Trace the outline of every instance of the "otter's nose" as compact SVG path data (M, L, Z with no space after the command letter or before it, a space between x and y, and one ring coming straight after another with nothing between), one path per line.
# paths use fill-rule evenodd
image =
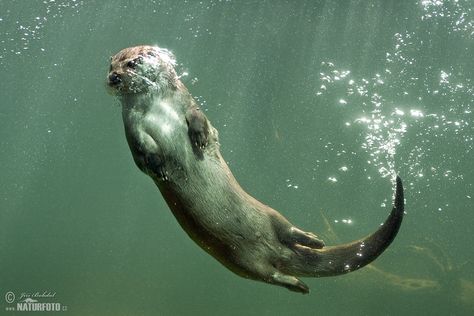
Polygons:
M109 82L110 83L108 84L113 86L118 84L121 83L122 80L120 75L114 72L110 74L108 78Z

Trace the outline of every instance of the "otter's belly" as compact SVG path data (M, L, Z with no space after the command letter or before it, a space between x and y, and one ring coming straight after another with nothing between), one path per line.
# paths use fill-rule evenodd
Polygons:
M246 194L223 168L223 166L213 156L205 154L202 160L196 159L191 166L185 169L184 180L170 178L169 182L161 182L159 186L164 197L167 201L175 216L186 231L193 230L192 235L207 242L212 239L217 239L221 245L233 246L235 249L236 244L252 244L260 238L265 237L266 232L272 231L270 225L269 214L261 211L260 207L254 199Z

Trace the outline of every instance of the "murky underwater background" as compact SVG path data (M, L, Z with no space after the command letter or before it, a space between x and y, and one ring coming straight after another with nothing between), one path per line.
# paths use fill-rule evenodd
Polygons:
M54 292L54 298L35 298L40 302L60 302L68 315L474 315L473 206L474 3L470 0L374 1L27 1L0 0L0 315L23 314L12 310L23 294ZM280 211L299 227L321 234L328 245L350 241L372 232L385 218L391 205L393 172L400 174L406 186L406 216L397 239L374 264L359 271L337 278L303 279L313 290L307 297L277 287L236 277L194 244L179 227L152 181L135 168L124 135L118 101L106 93L105 82L109 57L122 48L139 44L156 44L174 51L184 81L219 132L223 155L243 187L260 200Z

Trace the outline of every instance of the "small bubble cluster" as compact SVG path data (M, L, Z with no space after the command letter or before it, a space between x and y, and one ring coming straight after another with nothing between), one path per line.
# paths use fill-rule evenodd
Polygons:
M418 58L428 48L426 38L431 38L431 30L428 26L425 31L406 31L394 33L392 47L385 52L385 62L380 71L369 75L354 74L350 69L340 69L335 61L325 61L321 63L318 87L314 93L318 96L334 96L334 106L360 114L345 120L344 126L349 129L362 129L363 140L360 145L370 158L366 162L383 177L393 175L397 170L394 161L402 161L404 170L408 170L415 179L425 179L430 177L445 178L451 181L460 181L464 179L462 170L455 170L456 159L471 156L474 143L472 128L472 107L474 103L474 86L468 70L464 69L455 61L441 65L434 62L428 63L426 67ZM449 26L448 33L457 32L463 38L472 37L474 28L471 8L463 1L421 1L421 21L427 25L444 23ZM397 149L404 143L404 155L396 158ZM439 149L448 145L453 148L445 152L435 154ZM333 183L338 180L332 175L328 180ZM458 150L455 155L452 150Z
M421 18L424 21L428 21L433 22L436 26L443 25L448 25L450 33L459 33L462 37L472 38L474 35L474 21L472 9L472 2L469 0L455 0L451 1L445 0L423 0L419 2L423 11Z
M0 52L0 64L2 64L3 60L13 55L23 55L28 54L34 42L40 46L39 51L46 52L47 48L41 46L41 41L43 37L43 30L47 24L55 20L62 18L66 11L72 11L72 14L77 14L84 2L73 0L58 1L48 0L50 1L35 2L39 9L35 16L29 18L25 18L21 20L14 20L18 14L10 9L0 12L0 42L2 49ZM13 29L5 27L6 24L14 26Z

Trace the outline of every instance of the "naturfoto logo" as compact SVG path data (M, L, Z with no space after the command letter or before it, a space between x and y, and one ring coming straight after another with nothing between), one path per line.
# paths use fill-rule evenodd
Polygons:
M50 291L46 291L26 292L22 292L18 295L11 291L5 292L5 302L10 305L5 306L5 311L18 312L28 312L32 311L39 312L56 312L67 311L67 306L63 305L59 302L52 302L49 300L54 300L56 297L56 292Z

